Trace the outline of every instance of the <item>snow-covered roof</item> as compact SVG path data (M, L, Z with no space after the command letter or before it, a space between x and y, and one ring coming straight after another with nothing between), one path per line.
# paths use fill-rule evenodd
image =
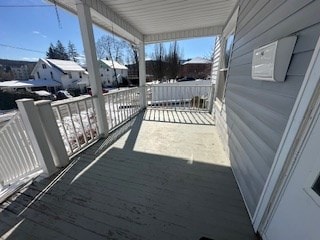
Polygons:
M41 79L37 80L30 80L24 81L14 80L10 81L0 82L0 87L3 88L10 88L27 87L36 87L49 86L47 87L60 86L61 84L61 83L51 80L44 80Z
M111 60L101 60L99 61L107 65L108 67L118 69L128 69L127 67L121 64L116 61L113 61L113 65Z
M50 59L41 59L47 62L56 67L65 72L66 71L79 71L84 72L85 70L79 64L75 62L70 60L66 60Z
M199 57L195 57L197 58L194 58L188 61L183 63L182 65L191 64L211 64L212 62L206 59Z

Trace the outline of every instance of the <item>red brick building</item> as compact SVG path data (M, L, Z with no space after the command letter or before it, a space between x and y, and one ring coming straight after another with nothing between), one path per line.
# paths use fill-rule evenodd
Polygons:
M212 62L208 60L203 58L198 57L196 58L195 58L183 63L181 67L180 77L181 76L186 77L190 77L203 79L207 79L211 74L211 72Z

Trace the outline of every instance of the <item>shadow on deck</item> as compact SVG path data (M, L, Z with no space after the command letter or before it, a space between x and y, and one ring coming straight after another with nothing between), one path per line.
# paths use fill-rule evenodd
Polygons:
M35 182L21 190L2 205L0 209L0 236L4 239L190 239L197 240L203 237L216 240L225 239L254 239L254 234L239 191L213 125L191 125L146 121L147 113L141 114L114 132L106 140L101 140L74 158L69 166L50 178Z

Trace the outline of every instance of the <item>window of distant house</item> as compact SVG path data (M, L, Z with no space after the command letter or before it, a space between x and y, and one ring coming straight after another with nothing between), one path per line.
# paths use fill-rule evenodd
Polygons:
M109 68L107 68L107 71L109 71Z
M103 74L101 74L101 77L103 77Z
M42 64L42 68L45 69L46 69L47 65L46 67L46 64Z
M68 74L70 80L71 78L72 80L72 75L70 71Z
M38 79L40 79L40 73L38 71L37 74Z
M79 72L79 78L82 78L82 74L83 73Z
M51 79L54 79L53 74L54 73L50 72Z

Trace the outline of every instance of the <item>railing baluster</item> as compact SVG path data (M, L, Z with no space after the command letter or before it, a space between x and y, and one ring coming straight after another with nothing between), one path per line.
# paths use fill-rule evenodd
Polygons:
M74 121L70 107L70 105L68 104L66 104L67 109L67 113L70 118L71 123L72 127L72 129L75 139L77 145L80 150L81 144L80 146L79 140L77 134L76 128L74 122Z
M110 129L112 129L114 127L113 120L111 105L111 95L106 95L108 104L108 108L109 110L107 111L108 117L110 121Z
M197 105L199 106L197 106L198 110L197 108L198 112L200 110L200 106L201 94L200 87L199 86L197 87L198 91L198 95L197 93L198 97L198 101Z
M15 149L14 149L17 155L18 159L21 159L22 165L24 166L25 172L27 172L31 170L31 167L26 160L24 156L25 156L25 152L22 150L21 145L20 137L18 135L17 131L17 127L15 123L15 121L13 121L12 124L9 129L10 129L10 134L8 135L11 135L13 139L12 138L13 144Z
M60 107L56 107L52 109L56 109L56 112L61 125L61 127L60 126L59 129L61 133L61 128L62 127L65 137L65 139L69 147L70 152L73 153L74 151L73 147L72 147L70 142L68 138L69 137L67 131L65 127L66 123L65 125L64 117L63 119L61 115ZM68 148L67 151L68 153ZM59 126L59 124L57 125Z
M83 123L81 112L79 106L79 102L76 102L75 104L77 112L79 116L80 125L82 133L82 134L84 138L85 143L88 143L88 141L85 130Z
M124 122L126 118L125 113L125 100L123 92L120 92L120 96L122 107L122 112L121 110L122 116L122 122Z
M87 116L89 128L90 139L91 137L90 141L92 141L94 139L93 132L92 134L93 129L90 119L90 117L88 111L87 101L84 101L85 111Z
M99 136L99 129L98 129L94 106L93 103L93 97L89 97L83 98L78 99L72 99L68 101L58 102L53 102L52 107L60 132L63 138L65 146L69 156L74 154L86 146Z
M129 90L126 90L125 92L125 96L126 110L126 120L129 119L130 116L129 111L129 103L128 99L129 97L129 93L128 95Z
M2 166L4 170L5 176L2 177L4 177L8 180L11 180L13 176L13 169L11 165L10 164L9 158L7 154L6 149L5 150L1 137L0 140L0 149L2 154L1 155L1 166ZM5 179L2 179L2 181L5 181Z
M32 168L38 167L37 166L37 162L34 155L31 151L32 149L30 145L32 143L29 143L25 134L25 132L22 126L23 123L21 122L20 118L17 118L16 125L16 130L18 133L20 137L22 145L22 148L25 152L24 156L28 158L27 162L28 161L31 167Z
M20 157L18 153L17 148L15 145L15 142L13 141L11 131L9 131L11 127L11 124L4 132L6 136L6 142L8 145L8 149L9 149L11 154L10 154L12 159L14 163L17 167L19 173L25 173L26 171L26 166L24 162L22 160L19 164Z

